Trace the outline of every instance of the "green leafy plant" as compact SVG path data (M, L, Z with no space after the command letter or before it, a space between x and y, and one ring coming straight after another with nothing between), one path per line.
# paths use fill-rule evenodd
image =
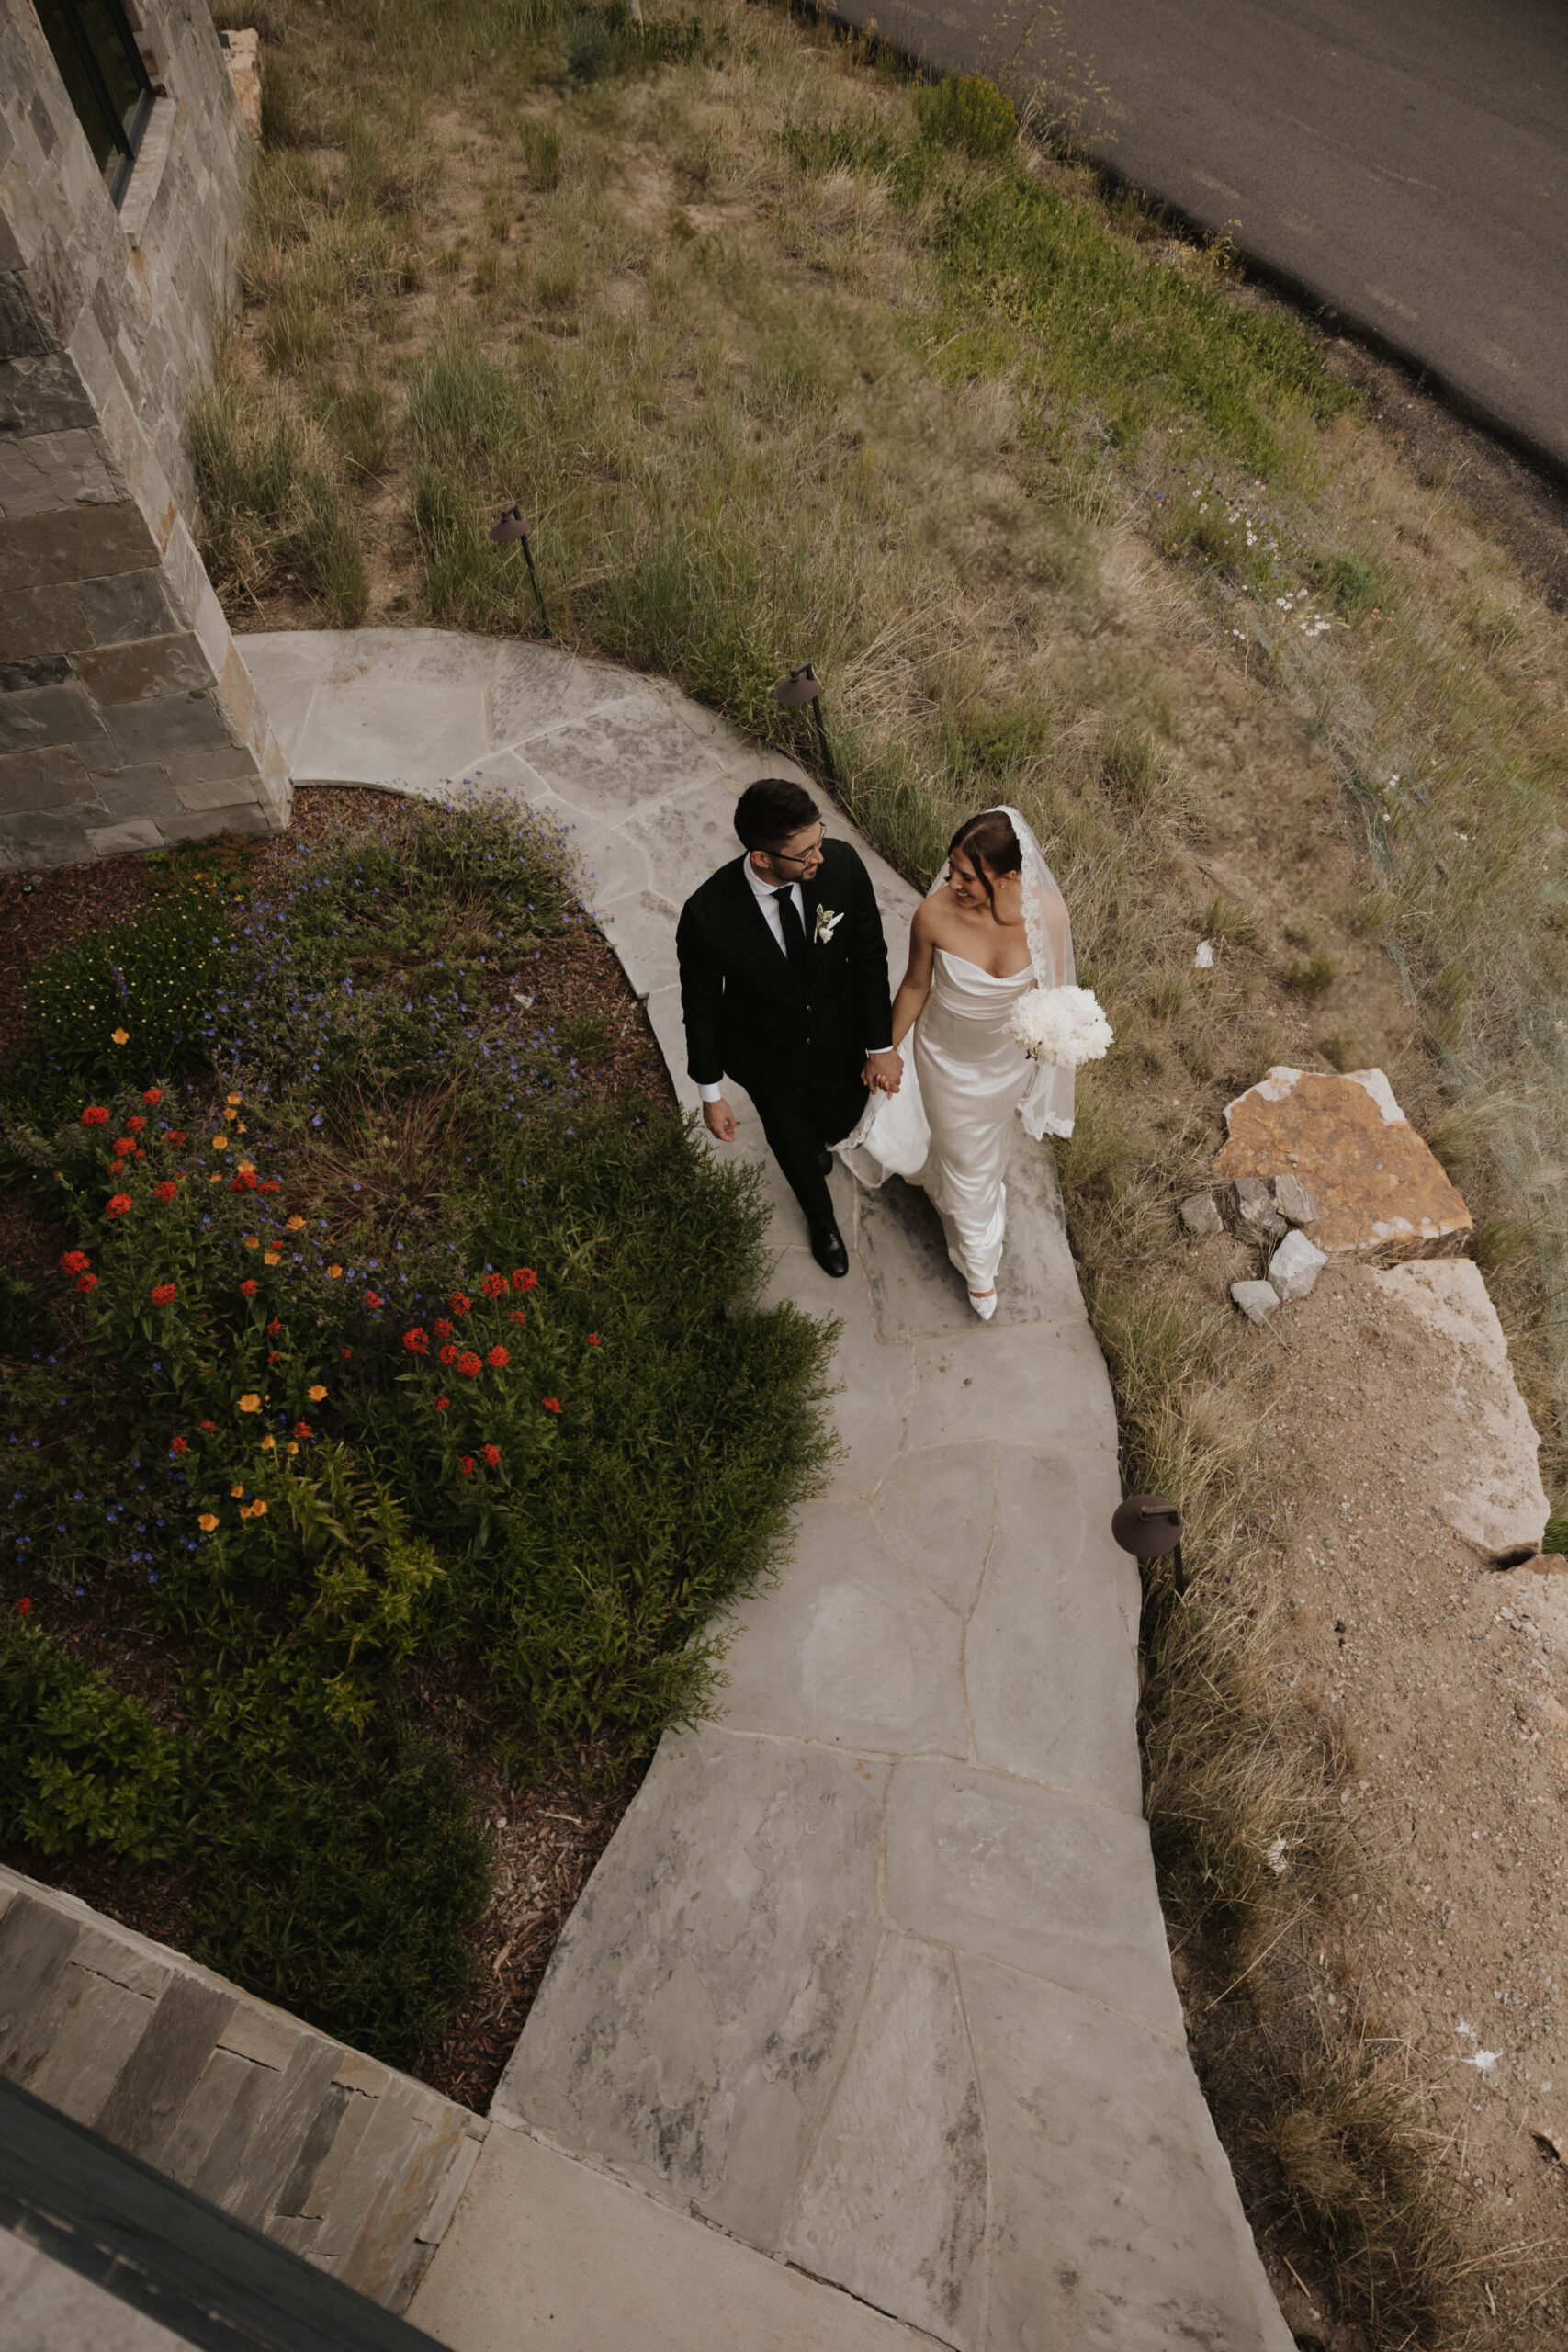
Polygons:
M30 1597L23 1596L0 1621L0 1845L29 1844L51 1857L91 1846L130 1863L169 1859L178 1849L185 1817L186 1755L182 1742L157 1728L142 1701L118 1693L103 1675L70 1657L53 1639L29 1623Z
M210 1046L203 1026L209 1020L224 953L211 903L196 892L157 903L107 931L83 933L41 960L27 987L28 1020L46 1056L71 1075L92 1082L124 1070L126 1063L166 1075L199 1066Z

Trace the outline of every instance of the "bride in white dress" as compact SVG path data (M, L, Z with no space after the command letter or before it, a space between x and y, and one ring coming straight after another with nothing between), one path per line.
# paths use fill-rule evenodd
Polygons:
M1052 989L1075 980L1070 930L1065 903L1029 825L1014 808L1000 806L967 820L952 839L943 870L913 917L908 968L894 1002L892 1043L897 1049L912 1029L912 1046L897 1094L879 1093L839 1151L861 1182L874 1187L894 1172L924 1188L942 1217L951 1260L966 1282L971 1304L983 1320L992 1317L1006 1225L1005 1174L1015 1110L1032 1136L1070 1136L1073 1125L1073 1070L1028 1058L1009 1026L1016 1004L1034 988Z

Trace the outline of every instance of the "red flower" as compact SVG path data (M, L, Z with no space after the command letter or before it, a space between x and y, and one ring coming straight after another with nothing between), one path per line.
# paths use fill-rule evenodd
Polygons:
M174 1180L164 1180L153 1187L152 1196L153 1200L162 1204L166 1204L175 1198L177 1187Z
M152 1087L144 1091L141 1098L144 1103L151 1107L159 1103L164 1098L164 1089Z
M30 1612L31 1605L30 1598L23 1597L17 1600L16 1606L17 1613L24 1616Z
M281 1320L276 1317L266 1325L267 1336L276 1337L282 1333Z
M443 1345L438 1351L439 1361L446 1365L449 1365L456 1361L458 1351L455 1343L449 1342Z
M242 1296L248 1298L254 1296L258 1289L258 1282L253 1278L243 1281L240 1286L240 1290Z
M449 1305L454 1315L460 1317L471 1312L472 1300L459 1291L449 1295Z
M176 1148L183 1148L188 1139L185 1131L169 1130L166 1139L171 1146Z
M422 1327L414 1327L403 1334L403 1345L408 1351L417 1353L426 1353L429 1344L429 1337Z
M448 1396L445 1395L439 1395L434 1400L434 1408L438 1413L446 1410L450 1401Z
M209 1433L213 1433L215 1430L215 1424L209 1419L204 1419L200 1424L201 1429Z
M464 1376L472 1379L479 1377L483 1368L480 1357L473 1351L466 1351L457 1358L456 1370Z
M133 1134L142 1131L147 1124L146 1120L138 1114L128 1117L127 1126Z
M590 1332L587 1336L587 1344L593 1347L598 1347L600 1343L599 1336L593 1332Z
M258 1180L253 1171L247 1170L236 1171L228 1188L232 1193L242 1193L258 1189Z
M547 1397L542 1400L543 1408L554 1415L558 1415L561 1409L558 1400L553 1397Z
M508 1318L516 1324L523 1326L525 1322L525 1313L522 1310L511 1310Z
M486 1443L481 1450L486 1464L493 1469L499 1467L501 1463L501 1454L499 1447L492 1443Z
M280 1180L273 1179L262 1180L257 1187L261 1193L277 1193L281 1189Z
M521 1293L527 1293L536 1286L537 1277L534 1270L524 1268L513 1270L511 1281L513 1290Z
M367 1290L364 1295L364 1303L367 1308L371 1311L376 1311L382 1306L383 1302L379 1295L371 1290Z
M341 1356L346 1360L351 1358L353 1351L350 1347L344 1346L340 1349Z
M458 1457L458 1466L461 1472L465 1476L472 1475L474 1468L474 1462L472 1457L468 1455Z
M81 1116L82 1124L91 1126L107 1124L109 1117L108 1109L105 1106L91 1104L85 1107Z
M449 1320L437 1319L433 1327L437 1336L443 1338L449 1338L453 1336L455 1327Z
M130 1196L122 1193L117 1193L110 1197L107 1204L107 1215L112 1217L122 1216L130 1210L133 1204Z
M173 1283L165 1283L152 1286L151 1295L152 1303L157 1306L167 1306L173 1303L176 1295L176 1285Z
M266 1360L269 1366L276 1365L280 1360L280 1353L276 1351L268 1351Z
M505 1294L508 1288L507 1276L496 1272L490 1272L484 1276L481 1287L485 1297L491 1300Z
M504 1369L511 1362L510 1351L502 1345L498 1344L491 1347L486 1353L485 1362L491 1367L497 1370Z
M183 1455L188 1452L187 1441L182 1435L175 1435L171 1442L171 1453L176 1455Z
M90 1261L86 1252L74 1249L63 1254L59 1261L62 1271L73 1274L84 1273L89 1270Z
M84 1295L89 1294L98 1285L98 1278L94 1274L89 1272L78 1277L75 1285L78 1292Z
M297 1438L309 1441L313 1435L310 1426L301 1419L295 1425L294 1432Z

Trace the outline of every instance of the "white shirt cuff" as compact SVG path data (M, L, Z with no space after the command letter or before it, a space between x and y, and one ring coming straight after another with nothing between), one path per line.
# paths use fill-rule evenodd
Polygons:
M878 1047L866 1048L866 1054L868 1058L872 1056L889 1052L893 1049L890 1045Z
M722 1083L703 1083L699 1090L701 1102L705 1104L716 1102L722 1099Z

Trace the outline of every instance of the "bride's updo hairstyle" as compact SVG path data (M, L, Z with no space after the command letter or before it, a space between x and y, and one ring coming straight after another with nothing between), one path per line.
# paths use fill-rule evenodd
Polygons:
M994 913L995 903L993 878L1021 872L1021 846L1010 819L1002 809L987 809L965 820L952 838L946 853L950 865L955 853L962 853L974 867L986 890Z

